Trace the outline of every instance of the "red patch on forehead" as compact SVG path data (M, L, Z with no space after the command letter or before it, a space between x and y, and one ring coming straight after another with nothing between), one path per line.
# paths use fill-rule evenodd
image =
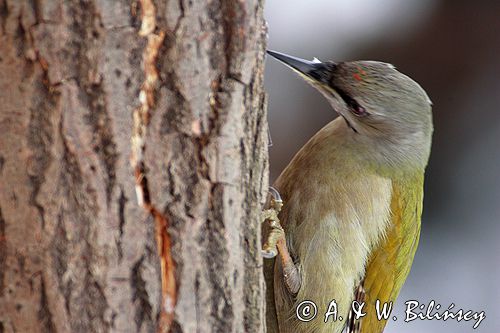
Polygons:
M363 79L363 75L366 75L366 72L361 68L363 67L357 66L358 72L353 74L353 78L358 81L362 81Z

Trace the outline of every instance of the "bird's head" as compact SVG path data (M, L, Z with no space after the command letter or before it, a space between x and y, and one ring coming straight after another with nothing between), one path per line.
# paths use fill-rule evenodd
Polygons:
M404 163L425 167L430 151L432 128L431 102L425 91L412 79L396 70L394 66L386 63L374 61L330 62L322 62L318 60L309 61L269 50L269 54L291 68L324 95L337 113L341 115L352 130L354 140L369 148L377 158L381 158L392 164Z

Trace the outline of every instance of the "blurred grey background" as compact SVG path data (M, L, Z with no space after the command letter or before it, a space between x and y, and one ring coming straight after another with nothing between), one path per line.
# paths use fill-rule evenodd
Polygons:
M500 180L500 1L430 0L308 0L268 0L265 14L269 27L269 48L304 58L336 61L362 59L378 60L391 63L421 84L432 98L435 128L432 153L426 175L424 212L420 244L411 273L401 293L393 313L400 319L388 325L386 332L433 333L500 332ZM273 145L270 149L272 182L300 147L318 130L336 116L323 98L291 71L269 57L266 66L266 88L269 95L269 121ZM409 323L403 322L406 300L417 300L427 305L432 299L446 308L453 302L456 309L486 311L486 317L477 330L472 330L473 322L415 320Z

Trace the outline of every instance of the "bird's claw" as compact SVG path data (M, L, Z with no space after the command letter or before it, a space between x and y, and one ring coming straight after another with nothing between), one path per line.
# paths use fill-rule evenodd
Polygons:
M270 224L271 229L267 237L267 240L264 245L262 251L262 256L268 259L275 258L278 253L277 244L280 239L284 239L285 236L284 231L279 222L273 221Z
M270 208L263 211L262 214L262 222L269 221L270 231L267 237L265 244L263 245L262 254L263 257L268 259L273 258L278 254L277 245L278 241L285 238L285 234L278 217L280 211L283 205L283 202L280 195L278 191L270 186L269 191L272 197L270 203Z

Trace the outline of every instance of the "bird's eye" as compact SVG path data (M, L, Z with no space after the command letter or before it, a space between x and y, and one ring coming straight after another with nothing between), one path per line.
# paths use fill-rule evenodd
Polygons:
M356 103L355 105L350 106L352 113L353 113L358 116L366 116L368 114L364 107L363 107Z
M360 105L350 96L346 92L342 90L337 88L336 90L340 96L349 108L351 112L355 115L359 117L363 117L368 115L368 113L365 108Z

